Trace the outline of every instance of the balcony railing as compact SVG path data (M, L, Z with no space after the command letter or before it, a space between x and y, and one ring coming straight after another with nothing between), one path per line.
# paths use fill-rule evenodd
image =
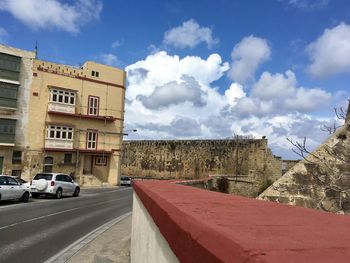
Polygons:
M73 141L69 140L50 139L46 139L45 142L45 148L52 149L65 149L69 150L73 149Z
M53 112L58 112L70 114L75 114L75 105L64 104L60 103L53 102L49 102L48 107L48 111Z

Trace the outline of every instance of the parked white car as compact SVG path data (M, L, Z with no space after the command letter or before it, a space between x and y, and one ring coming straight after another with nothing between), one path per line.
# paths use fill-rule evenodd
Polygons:
M68 175L60 173L38 173L32 180L30 190L33 198L37 198L41 195L50 195L54 196L59 199L63 196L71 196L75 197L79 196L80 191L80 187L78 183L74 182L74 180Z
M24 179L12 176L12 178L13 178L17 181L25 188L30 192L30 182L25 181Z
M120 183L121 186L131 186L131 182L132 182L131 178L127 176L121 176Z
M9 176L4 175L0 175L0 200L15 200L17 199L23 202L28 202L29 197L30 195L29 190L25 187L19 182L15 179Z

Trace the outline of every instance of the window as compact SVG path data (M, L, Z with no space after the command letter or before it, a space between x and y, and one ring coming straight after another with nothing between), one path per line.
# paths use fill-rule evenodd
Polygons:
M21 170L12 170L11 175L17 178L20 178L21 176Z
M10 177L7 177L8 185L19 185L19 183L14 179Z
M18 85L1 82L0 83L0 107L3 107L16 108L17 104L18 87L20 87Z
M100 166L106 166L107 164L107 157L105 156L95 156L95 165Z
M45 157L44 159L44 163L43 172L47 172L48 173L52 172L53 168L53 157Z
M49 181L52 180L52 174L38 173L40 174L36 174L36 175L33 179L33 180L37 180L44 179Z
M64 164L71 164L72 162L72 154L70 153L66 154L64 154Z
M75 105L75 92L62 90L58 89L51 89L50 92L50 102L54 102L71 105Z
M88 131L87 134L87 149L96 149L97 147L97 131Z
M10 119L0 119L0 143L14 143L15 139L15 134L16 120Z
M14 56L8 54L0 53L0 78L17 81L19 80L20 67L21 59L20 57Z
M12 160L12 164L20 164L22 160L22 152L20 151L13 151Z
M91 115L98 116L99 110L99 97L91 96L89 96L88 101L88 115Z
M92 76L95 77L99 77L99 72L98 71L94 71L94 69L91 73Z
M71 177L67 175L63 175L64 177L64 181L71 183L73 182L71 181L73 181Z
M54 125L49 125L47 128L47 138L50 139L54 139L69 140L73 140L73 128L71 127L58 126Z
M1 176L0 177L0 185L7 185L7 182L5 177Z
M57 176L56 174L56 179L54 180L59 181L66 181L64 179L64 175L62 174L58 174Z

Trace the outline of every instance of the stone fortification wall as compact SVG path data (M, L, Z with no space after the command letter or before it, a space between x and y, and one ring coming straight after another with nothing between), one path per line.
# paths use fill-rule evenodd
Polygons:
M267 139L230 139L226 140L184 140L162 141L123 141L121 174L136 177L196 179L208 177L210 175L223 175L230 176L245 175L248 179L249 183L259 181L260 184L268 179L275 180L281 176L281 160L273 155L267 144Z

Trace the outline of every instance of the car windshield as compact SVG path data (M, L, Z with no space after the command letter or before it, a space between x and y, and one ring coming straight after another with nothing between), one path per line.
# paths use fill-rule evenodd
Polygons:
M130 180L130 178L125 176L121 177L121 180Z
M40 173L36 175L33 179L34 180L41 180L39 179L51 180L52 178L52 174L51 174Z
M20 178L14 178L22 184L26 183L26 181Z

